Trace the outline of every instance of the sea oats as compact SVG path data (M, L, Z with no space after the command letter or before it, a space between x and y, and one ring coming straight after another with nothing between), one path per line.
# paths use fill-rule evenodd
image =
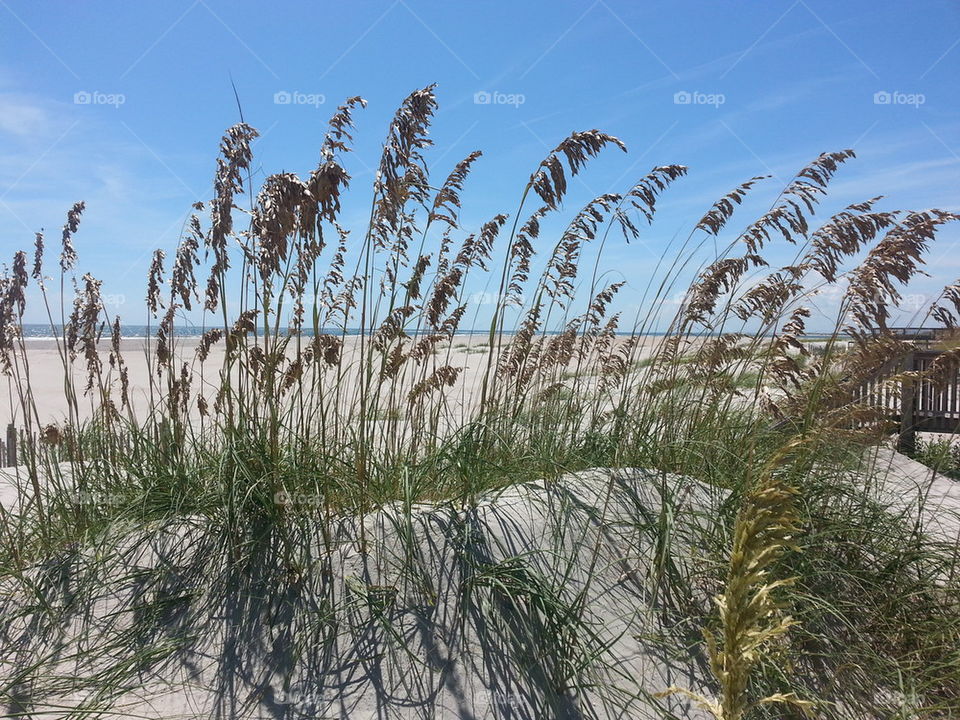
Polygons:
M445 386L453 386L463 368L445 365L438 368L426 379L415 386L410 392L408 396L408 401L412 404L416 402L424 400L429 394Z
M479 151L474 151L456 165L434 197L434 201L428 216L428 222L434 222L438 221L446 223L450 229L458 227L458 214L461 208L460 194L473 163L483 154Z
M9 285L7 289L9 306L14 309L18 317L22 317L25 311L26 305L26 290L28 283L28 277L26 267L26 253L23 251L17 251L14 256L12 272Z
M44 243L44 236L42 232L37 232L35 235L35 247L32 274L33 279L42 285L43 281L43 265Z
M658 196L674 181L687 174L687 167L680 165L656 166L624 195L622 205L616 209L614 216L621 228L625 238L628 242L639 237L639 231L626 212L624 206L631 208L641 213L648 224L653 222Z
M733 214L736 205L740 205L748 191L757 183L772 176L766 175L764 176L756 176L743 183L716 202L697 224L696 228L717 236Z
M854 321L860 328L878 327L884 330L891 306L897 304L901 297L896 283L904 285L915 275L922 272L923 257L939 226L957 220L960 216L944 211L933 210L910 213L890 230L886 234L868 254L865 260L850 273L845 299L850 302L850 311Z
M730 292L749 269L766 265L766 261L759 255L751 253L738 257L726 257L716 260L703 271L692 286L684 306L683 324L698 323L710 328L710 319L722 294Z
M571 176L576 176L589 159L596 156L607 144L613 144L626 153L626 147L620 139L595 129L587 131L573 133L556 147L541 163L530 179L528 187L532 187L544 203L551 209L556 209L567 192L567 182L560 156L566 159Z
M220 341L224 336L224 332L222 328L214 328L204 332L200 340L196 353L198 358L201 363L205 361L209 355L210 350L214 344Z
M432 144L427 132L437 105L433 90L435 86L431 85L409 94L397 111L390 126L374 183L375 207L371 229L374 245L380 249L390 248L391 252L404 257L409 238L403 231L404 222L409 229L409 215L403 211L410 200L423 204L427 198L427 177L422 150Z
M206 246L214 254L214 262L207 283L205 309L212 311L216 309L220 300L223 278L230 265L227 247L227 239L233 231L233 200L235 195L242 191L243 173L249 169L252 158L250 144L259 135L257 131L244 123L239 123L228 129L221 142L214 183L215 196L211 203L211 227L206 239Z
M512 268L508 283L505 304L522 304L523 287L529 278L531 259L536 253L532 242L539 238L540 228L540 220L552 209L545 205L537 209L522 225L511 247L507 267Z
M347 142L352 141L351 130L353 126L352 114L356 107L365 107L367 102L358 96L350 98L340 105L328 124L328 130L320 151L321 160L306 182L306 201L300 207L299 225L301 232L309 235L321 233L320 224L322 220L334 223L341 208L340 197L342 191L349 187L350 176L336 159L337 152L350 152Z
M410 279L403 285L407 293L407 297L411 300L419 300L421 291L421 285L424 275L430 264L431 255L427 254L419 256L413 268Z
M154 251L152 260L149 271L146 301L146 307L155 318L163 304L160 298L164 272L163 266L163 262L165 255L164 251L158 249Z
M178 297L184 308L188 311L192 310L192 301L198 298L195 269L200 263L198 252L203 239L203 234L198 217L194 214L190 217L188 234L181 242L177 249L171 277L171 292ZM153 280L151 271L151 286ZM162 265L160 271L162 273Z
M931 311L932 318L951 330L957 328L957 315L960 315L960 280L945 287Z
M622 199L618 194L604 194L592 200L578 212L564 232L551 257L544 272L544 285L547 296L556 301L560 301L564 298L571 299L574 291L574 282L577 276L581 251L585 244L595 239L598 229L608 214Z
M78 231L80 218L85 208L85 202L75 203L67 215L67 220L62 229L62 244L60 258L60 263L61 271L65 273L73 269L77 260L77 254L73 245L73 235Z
M312 342L314 355L322 359L325 364L330 367L339 366L341 359L343 346L343 342L341 338L330 334L323 334L315 336Z

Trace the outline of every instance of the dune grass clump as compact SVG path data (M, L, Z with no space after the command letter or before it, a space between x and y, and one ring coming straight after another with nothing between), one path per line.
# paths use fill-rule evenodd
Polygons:
M960 449L948 439L940 438L921 441L914 455L915 459L936 471L954 479L960 479Z
M1 577L10 624L0 637L0 698L24 716L51 699L73 696L70 713L103 714L144 674L171 671L207 637L227 637L214 663L238 717L279 696L241 686L226 668L241 667L285 649L317 674L349 660L382 677L406 679L415 665L417 692L430 699L443 683L428 670L441 665L440 651L473 631L506 687L492 689L499 704L549 717L664 716L680 711L624 672L612 648L631 635L692 667L702 686L685 687L722 719L813 712L824 717L947 717L960 710L960 582L955 554L869 494L865 481L878 471L863 460L886 432L884 409L861 392L863 384L910 353L911 342L885 331L892 311L951 212L878 210L879 197L851 205L815 226L815 211L852 150L823 154L799 171L756 221L729 232L736 208L768 178L750 178L709 208L678 247L664 253L633 319L616 310L626 282L605 272L604 249L652 231L658 200L688 173L682 164L656 167L628 188L594 197L555 233L570 180L602 152L627 149L620 139L595 129L564 138L532 172L515 207L468 228L461 220L469 176L482 153L470 152L437 184L428 173L429 130L437 105L432 85L408 96L390 123L371 193L368 221L356 229L341 225L354 116L367 103L355 96L336 109L310 174L281 173L253 182L253 127L237 123L222 138L210 202L196 202L177 249L154 253L145 287L151 337L135 349L102 301L100 279L76 273L82 202L70 209L52 271L38 233L30 272L22 250L0 280L0 367L8 380L11 412L25 439L18 504L2 509ZM596 467L612 468L608 488L588 514L597 538L584 546L570 497L553 509L549 553L495 547L479 514L498 492L543 479L543 493L561 492L558 477ZM618 549L651 564L643 574L626 567L615 588L634 582L637 616L615 637L602 636L586 600L616 563L605 556L608 535L628 528L656 550ZM63 368L64 416L45 417L33 392L38 384L22 328L29 288L40 297ZM831 331L813 349L805 338L813 295L846 280ZM443 517L455 570L433 567L421 547L423 502ZM428 647L403 628L404 613L417 612L419 627L439 625L440 586L456 584L450 633ZM679 540L684 499L698 488L713 488L726 499ZM644 467L660 498L648 508L615 471ZM930 312L940 323L956 325L960 294L950 285ZM133 588L107 620L88 617L95 602ZM486 281L494 291L479 328L470 290ZM263 650L251 624L269 616L273 650ZM790 246L794 258L783 267L769 268L770 246ZM177 330L199 315L203 335L193 344ZM337 581L337 573L361 560L377 567ZM614 515L622 494L634 498L631 517ZM380 694L382 708L395 708L406 690ZM80 669L71 674L49 670L66 656ZM288 678L273 686L286 699L299 693Z

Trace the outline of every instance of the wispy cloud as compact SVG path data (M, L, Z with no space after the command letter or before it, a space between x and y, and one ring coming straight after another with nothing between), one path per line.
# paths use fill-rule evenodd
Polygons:
M48 109L49 103L41 103L23 96L3 92L0 96L0 134L12 135L18 138L40 138L53 132L55 123Z

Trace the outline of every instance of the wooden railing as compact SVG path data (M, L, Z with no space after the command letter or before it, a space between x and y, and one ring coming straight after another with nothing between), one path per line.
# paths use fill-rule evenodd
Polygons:
M890 420L899 424L899 446L901 450L908 451L915 450L916 432L960 433L960 365L949 366L944 381L935 385L931 379L905 380L897 387L891 387L887 380L901 371L914 371L922 373L929 371L934 361L943 353L939 350L917 349L906 356L898 365L881 368L875 377L861 385L856 400L887 409Z
M14 425L11 423L7 425L5 440L0 438L0 467L11 467L16 466L18 462L17 441L17 432Z

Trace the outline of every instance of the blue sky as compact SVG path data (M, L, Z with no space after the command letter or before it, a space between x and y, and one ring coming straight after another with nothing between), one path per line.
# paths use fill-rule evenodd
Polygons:
M353 228L364 223L372 176L387 125L396 106L409 91L436 81L439 103L428 160L437 182L470 150L484 150L464 193L464 224L473 228L499 211L513 212L527 177L550 148L573 130L599 128L623 138L630 152L608 151L572 183L563 217L568 218L595 194L623 190L656 164L683 163L691 170L664 198L657 221L637 244L614 243L603 265L629 282L620 305L629 314L669 240L685 235L714 200L753 174L774 174L728 226L734 232L766 209L783 183L820 152L852 147L860 157L839 171L824 213L878 194L886 195L885 208L960 208L960 103L957 98L960 63L960 3L789 0L754 2L579 0L436 2L425 0L273 3L202 0L79 3L0 0L0 258L32 243L33 232L43 227L55 241L68 207L81 198L88 206L77 240L82 268L104 279L104 292L118 298L117 310L129 324L142 322L144 278L153 248L173 251L193 200L209 199L219 136L239 118L230 79L236 84L246 120L263 133L254 147L258 174L313 169L327 118L344 97L360 94L370 103L357 117L356 152L348 158L354 180L343 218ZM930 275L910 291L923 298L960 275L960 231L945 228L931 256ZM28 320L42 320L35 305Z

